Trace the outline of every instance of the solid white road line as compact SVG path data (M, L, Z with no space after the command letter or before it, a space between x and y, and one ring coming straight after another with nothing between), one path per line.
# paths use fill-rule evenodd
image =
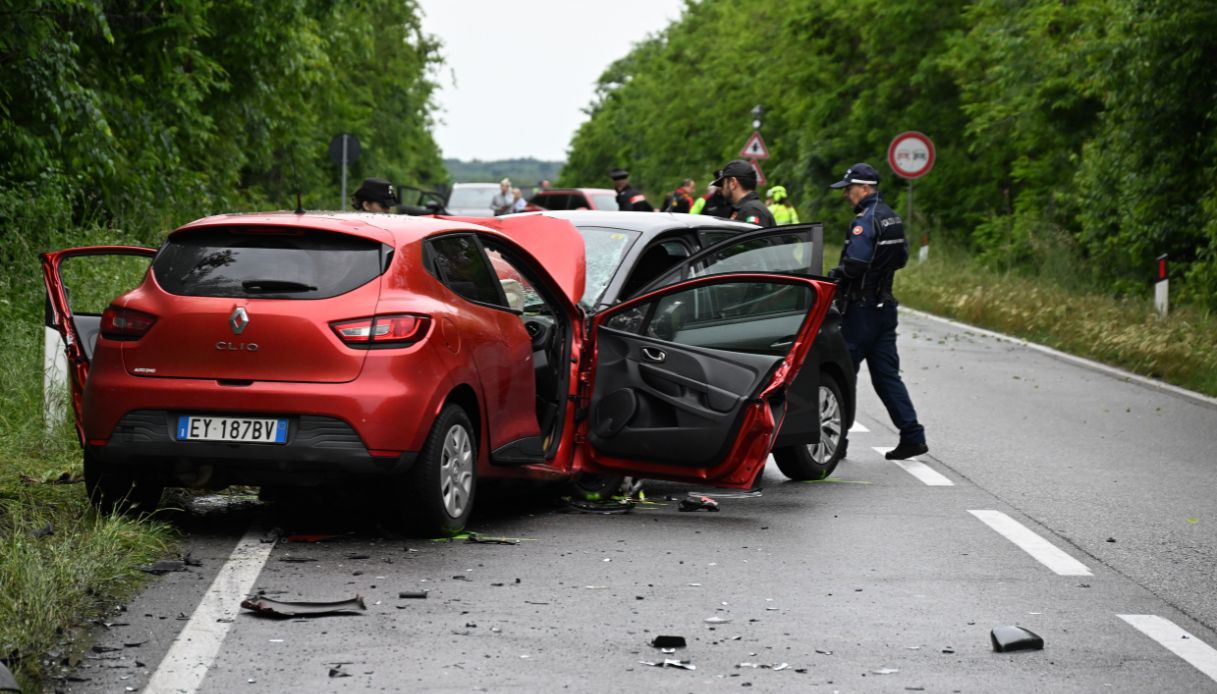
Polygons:
M1066 576L1091 576L1092 572L1085 566L1037 534L1004 513L994 510L969 510L970 513L1022 549L1038 561L1059 575Z
M870 430L864 425L856 421L855 421L849 430L848 429L849 433L869 433Z
M891 461L905 470L928 486L954 486L953 482L927 465L914 459ZM893 447L873 447L881 456L886 454Z
M1120 614L1119 617L1176 655L1183 659L1213 680L1217 681L1217 650L1179 627L1169 620L1156 615L1132 615Z
M261 542L262 530L251 527L238 543L187 623L150 679L144 690L148 694L191 694L197 690L215 660L224 639L240 608L240 603L250 592L275 544Z

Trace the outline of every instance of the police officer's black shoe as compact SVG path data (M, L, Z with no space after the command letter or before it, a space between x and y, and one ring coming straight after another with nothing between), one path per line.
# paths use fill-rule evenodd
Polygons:
M912 443L901 441L898 446L885 454L885 458L889 460L903 460L927 453L928 449L927 443Z

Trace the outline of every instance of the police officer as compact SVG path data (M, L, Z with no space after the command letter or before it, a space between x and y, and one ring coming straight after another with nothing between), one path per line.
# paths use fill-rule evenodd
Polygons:
M901 219L878 195L879 173L867 163L858 163L848 169L841 180L831 185L832 189L842 189L844 198L852 205L856 214L845 237L840 264L828 272L830 277L837 280L844 305L842 330L857 371L863 359L867 362L873 386L900 433L899 445L885 455L888 460L903 460L928 452L925 435L899 371L899 359L896 347L897 305L892 293L894 273L906 264L909 253Z
M722 196L733 205L732 219L767 227L776 226L773 216L755 191L758 182L756 171L751 164L739 158L730 162L721 170L713 185L719 186Z
M400 196L396 188L390 181L380 178L366 178L354 195L354 206L355 210L382 213L392 213L395 207L400 204Z
M616 200L621 211L634 211L651 212L655 210L644 196L632 187L629 182L629 172L621 169L615 169L609 173L614 188L617 192Z

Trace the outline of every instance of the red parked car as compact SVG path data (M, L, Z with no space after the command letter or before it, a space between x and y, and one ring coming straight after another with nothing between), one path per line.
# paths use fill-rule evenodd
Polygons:
M154 509L165 486L376 484L382 507L416 534L450 534L464 528L482 478L572 479L582 474L642 476L748 489L764 465L785 412L785 389L795 376L832 301L833 283L799 277L741 273L699 277L634 298L589 317L579 305L586 271L583 237L568 221L537 215L500 232L463 220L349 213L215 215L172 231L160 249L91 246L42 255L49 301L48 324L62 331L72 371L73 401L89 496L101 509ZM114 299L101 315L73 312L61 268L112 254L146 256L151 262L141 284Z
M555 188L537 192L528 202L527 211L552 210L602 210L615 211L619 209L616 199L617 193L611 189L589 188ZM461 213L449 210L454 215Z

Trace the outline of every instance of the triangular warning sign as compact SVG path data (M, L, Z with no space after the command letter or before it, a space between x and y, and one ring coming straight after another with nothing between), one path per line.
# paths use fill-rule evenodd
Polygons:
M740 152L739 156L751 159L769 159L770 155L759 131L754 131Z
M753 159L749 160L757 175L757 184L758 188L766 186L767 182L766 178L761 168L759 160Z

